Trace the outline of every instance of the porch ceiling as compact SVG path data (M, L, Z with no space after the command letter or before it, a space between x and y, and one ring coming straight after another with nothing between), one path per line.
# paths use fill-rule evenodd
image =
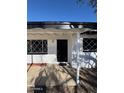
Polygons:
M28 29L27 32L29 34L52 34L65 33L77 33L77 32L81 33L89 31L97 31L89 28L84 28L78 29L80 28L68 29L57 29L49 28L45 29L39 28L35 28L31 29Z

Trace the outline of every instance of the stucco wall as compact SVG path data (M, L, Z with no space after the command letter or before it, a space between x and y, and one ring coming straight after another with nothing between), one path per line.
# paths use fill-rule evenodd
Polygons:
M72 49L72 56L71 60L72 58L71 63L72 67L77 68L78 65L84 68L94 68L97 64L97 53L95 52L83 52L83 38L97 38L97 36L95 35L82 35L82 37L80 37L79 42L80 43L77 43L77 38L75 37L77 37L75 33L75 35L73 40ZM77 44L78 44L79 48L79 57L77 61L77 57Z
M56 63L57 61L57 40L60 39L58 40L65 39L68 41L68 62L72 61L71 60L71 52L72 48L71 50L72 42L72 34L68 33L64 34L65 33L59 34L60 33L54 34L37 34L33 33L35 34L28 34L27 39L30 40L47 40L48 44L48 54L42 55L32 55L32 58L31 55L27 55L27 62L30 63L31 63L33 59L33 63L41 63L45 62L50 63Z
M68 41L68 62L70 62L73 67L76 68L78 64L77 61L77 49L76 51L77 45L77 34L75 33L65 33L61 34L63 33L59 34L60 33L54 34L37 34L33 33L35 34L28 34L27 38L29 39L27 40L47 40L48 42L48 54L42 55L27 55L27 62L29 63L33 62L34 63L45 63L43 62L52 63L57 63L57 40L60 39L67 39ZM80 37L80 41L79 45L80 49L78 50L80 50L79 55L79 60L78 60L81 66L84 67L88 68L95 67L97 62L97 57L96 52L83 52L83 38L97 38L97 36L95 35L82 35L81 39Z

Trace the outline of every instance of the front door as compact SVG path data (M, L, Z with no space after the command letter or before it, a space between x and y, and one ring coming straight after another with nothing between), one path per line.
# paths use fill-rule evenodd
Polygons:
M57 40L57 58L58 62L67 62L68 58L68 44L67 40Z

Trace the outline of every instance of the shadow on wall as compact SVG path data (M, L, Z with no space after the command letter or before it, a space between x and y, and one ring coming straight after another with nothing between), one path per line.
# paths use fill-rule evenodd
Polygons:
M96 52L83 52L83 48L81 44L79 44L80 49L78 50L80 50L79 54L79 58L78 61L81 67L88 68L95 68L97 65L97 56ZM72 67L76 68L78 64L77 61L77 51L76 47L77 49L77 45L76 43L73 47L72 54Z

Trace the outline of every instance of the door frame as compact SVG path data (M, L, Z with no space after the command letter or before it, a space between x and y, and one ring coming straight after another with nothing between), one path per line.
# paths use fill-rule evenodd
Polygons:
M67 42L66 47L67 45L67 52L66 50L67 56L66 55L67 59L67 63L68 61L68 39L57 39L57 41L56 39L57 43L56 47L57 45L56 51L57 49L57 62L58 60L58 41L64 40L63 41L65 40ZM63 60L63 62L64 62L64 61Z

